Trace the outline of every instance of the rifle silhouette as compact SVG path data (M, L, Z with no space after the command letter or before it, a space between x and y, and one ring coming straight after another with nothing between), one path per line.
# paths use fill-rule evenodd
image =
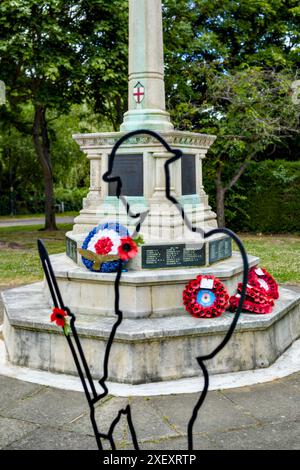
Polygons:
M100 432L95 417L95 405L109 393L106 384L108 376L108 367L110 352L116 332L123 319L123 314L119 307L120 296L119 290L123 267L123 262L120 260L114 286L115 290L115 314L117 319L112 328L106 347L103 366L103 375L99 382L103 390L102 394L97 392L76 329L76 317L63 302L47 251L42 241L38 239L38 248L42 264L53 302L54 306L65 311L70 318L70 326L73 336L66 335L67 340L90 408L90 417L99 450L103 450L102 440L109 440L112 450L116 449L113 437L114 430L123 415L126 416L132 439L134 449L139 450L135 429L133 424L130 405L120 410L111 425L107 434ZM249 266L246 251L239 237L229 229L223 228L213 229L207 232L199 227L194 226L186 215L183 207L175 197L171 195L170 184L170 173L169 166L177 160L183 157L182 150L171 148L167 142L156 132L148 130L137 130L122 136L116 143L109 157L108 171L103 176L103 180L108 183L113 182L117 183L116 190L116 195L122 202L128 215L133 218L138 219L133 237L140 231L141 226L148 214L149 210L139 213L133 213L126 198L121 195L122 183L120 176L112 176L113 165L117 150L126 140L138 135L144 134L149 135L157 139L173 157L169 158L165 164L166 198L176 206L184 222L190 231L198 234L205 239L220 233L230 236L237 244L243 261L243 285L237 310L233 317L231 324L223 340L211 353L196 358L204 377L204 387L194 408L187 427L188 449L193 451L193 428L200 409L204 402L209 388L209 376L205 362L213 358L224 348L231 338L234 332L241 313L246 293Z
M122 272L123 265L122 261L120 261L115 282L115 311L117 319L114 324L108 340L105 352L103 368L103 375L99 382L103 390L101 393L97 392L92 376L83 351L76 327L76 317L64 303L58 286L48 254L43 242L39 238L38 243L38 249L42 265L49 288L54 307L64 310L70 318L70 326L72 335L65 335L76 366L90 410L90 417L97 444L99 450L103 450L102 439L109 441L112 450L116 450L113 434L115 428L121 419L122 415L126 416L134 447L135 450L139 450L138 442L132 420L130 405L119 411L115 419L113 420L107 433L100 432L95 417L95 405L108 394L108 389L105 382L108 376L108 364L110 352L117 328L122 323L123 315L119 308L119 291L118 287Z

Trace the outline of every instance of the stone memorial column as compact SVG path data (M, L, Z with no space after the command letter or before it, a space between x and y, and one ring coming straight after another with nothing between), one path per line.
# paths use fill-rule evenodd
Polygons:
M124 121L121 126L121 130L126 132L143 128L160 131L169 131L174 129L169 116L165 109L164 59L163 52L162 7L162 0L129 0L129 64L128 111L124 116Z

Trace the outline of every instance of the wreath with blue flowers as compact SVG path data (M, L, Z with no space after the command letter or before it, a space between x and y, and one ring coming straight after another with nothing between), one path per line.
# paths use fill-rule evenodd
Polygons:
M83 243L82 248L78 250L82 257L82 261L86 268L94 272L108 273L117 272L121 262L123 266L131 259L137 255L138 251L138 247L144 243L142 235L137 235L134 239L130 237L128 229L119 223L111 222L107 222L96 227L89 232Z

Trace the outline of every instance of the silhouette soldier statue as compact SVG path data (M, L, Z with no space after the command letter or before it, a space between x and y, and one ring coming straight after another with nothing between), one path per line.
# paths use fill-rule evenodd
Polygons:
M97 392L91 373L84 354L76 328L76 317L63 302L46 249L42 241L38 239L38 247L41 260L52 298L55 307L67 313L70 318L70 326L72 335L66 335L66 339L69 345L90 409L90 417L99 450L103 450L103 441L108 441L112 450L116 449L114 437L114 431L122 416L126 417L131 435L134 449L139 450L138 442L132 418L131 409L129 405L125 408L120 410L111 424L107 433L101 432L95 418L95 405L109 393L106 383L109 373L109 361L111 349L117 330L123 319L123 314L120 308L120 282L124 266L122 260L120 260L115 280L115 314L116 320L112 327L105 351L103 365L103 375L99 381L102 391ZM187 417L188 450L193 450L194 446L193 439L193 428L200 409L206 397L209 385L209 375L205 363L216 356L226 345L232 336L241 313L246 291L248 275L248 259L243 244L234 232L225 228L213 229L205 233L202 228L193 225L186 215L183 207L171 193L170 186L170 165L183 156L181 150L171 148L167 142L156 132L148 130L137 130L124 135L115 145L109 157L108 170L103 176L103 180L108 183L116 183L116 195L125 207L128 216L135 220L135 229L131 236L134 238L139 232L148 214L148 210L136 214L132 211L126 198L122 193L122 176L112 176L114 163L117 151L126 140L138 135L149 135L157 139L172 156L165 162L166 199L175 205L181 216L184 223L191 232L198 233L202 240L219 233L228 234L236 243L243 259L243 285L238 307L225 336L218 346L208 354L194 358L203 374L204 386L194 407L191 417Z

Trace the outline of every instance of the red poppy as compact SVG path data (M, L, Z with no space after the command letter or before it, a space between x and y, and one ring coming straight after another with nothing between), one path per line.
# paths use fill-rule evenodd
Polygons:
M65 317L67 316L67 312L62 309L58 308L53 308L53 310L50 318L51 320L51 322L56 322L57 325L63 328L64 328L65 324Z
M113 246L113 244L110 238L108 237L101 237L94 246L95 250L98 255L107 255L111 250Z
M121 238L121 244L118 249L118 253L121 260L126 261L127 261L135 257L138 253L138 249L136 244L131 237L123 237L125 238Z

